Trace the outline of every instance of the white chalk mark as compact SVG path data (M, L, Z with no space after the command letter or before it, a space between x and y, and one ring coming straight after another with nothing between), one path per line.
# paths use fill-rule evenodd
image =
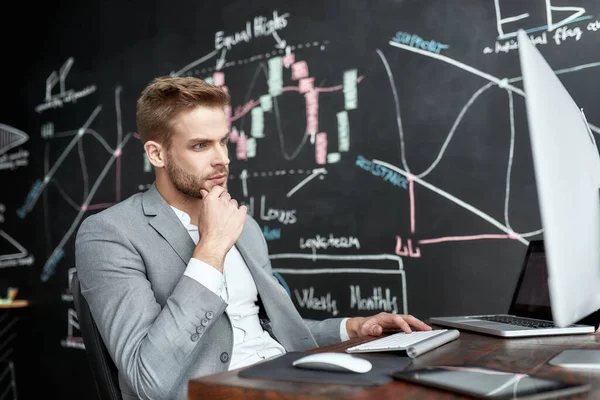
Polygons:
M183 67L183 68L176 72L172 72L170 76L179 76L190 69L194 68L194 67L203 63L213 57L218 53L218 50L215 50L210 53L209 53L197 60Z
M443 55L420 49L391 41L388 43L392 46L427 56L433 58L440 60L458 67L468 72L472 73L490 81L498 85L503 85L504 83L501 79L458 61ZM522 90L512 85L508 84L505 86L511 90L524 96L526 95Z
M302 187L312 180L318 176L322 174L327 174L327 170L324 168L316 168L318 169L313 169L312 173L293 188L286 194L286 197L290 197Z
M510 231L508 228L485 213L469 204L446 192L432 185L418 177L414 176L414 181L434 192L444 197L469 211L483 219L509 235L514 236L517 240L526 245L528 245L528 241L523 238L520 234ZM377 164L382 165L399 173L407 177L409 174L397 167L386 162L374 159L373 162Z
M395 106L396 116L396 120L400 138L401 152L401 159L403 167L406 171L410 172L410 169L407 163L405 150L404 135L400 113L399 105L399 101L397 92L396 87L391 69L384 54L378 49L376 50L382 61L386 70L390 84L394 100Z

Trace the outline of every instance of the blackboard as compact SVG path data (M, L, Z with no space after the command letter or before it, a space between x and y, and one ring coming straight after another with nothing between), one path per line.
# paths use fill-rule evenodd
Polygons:
M197 76L227 87L231 97L230 192L248 207L267 238L275 273L305 317L319 319L334 316L366 315L383 311L408 312L422 318L435 315L507 311L528 241L542 237L515 34L517 28L525 29L588 118L594 132L600 133L597 113L600 35L600 2L589 0L544 0L521 2L505 0L399 0L278 2L270 1L178 2L149 3L139 1L85 4L69 1L42 9L44 16L28 22L37 39L10 47L29 50L15 61L24 75L5 84L19 94L19 101L6 108L0 131L0 174L3 183L0 204L0 271L6 282L18 284L33 304L32 345L44 376L59 397L79 398L92 391L67 282L74 267L73 238L82 218L144 189L154 180L135 132L135 100L144 86L157 75ZM80 386L71 383L83 375Z

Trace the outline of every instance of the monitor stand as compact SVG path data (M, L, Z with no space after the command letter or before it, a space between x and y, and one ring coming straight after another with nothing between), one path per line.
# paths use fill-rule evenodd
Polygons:
M566 368L600 370L600 350L594 349L570 349L568 350L564 350L549 361L549 364L560 367Z
M569 350L564 350L549 361L549 364L565 368L596 370L600 370L600 349L567 349ZM598 310L581 320L576 322L578 324L593 325L598 333L600 330L600 310Z

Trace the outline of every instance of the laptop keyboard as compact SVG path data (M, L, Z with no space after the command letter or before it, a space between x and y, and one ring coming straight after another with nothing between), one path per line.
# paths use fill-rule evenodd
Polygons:
M531 319L513 316L482 316L477 318L477 319L496 322L508 324L517 326L521 326L531 328L551 328L555 327L554 323L545 321L533 320Z

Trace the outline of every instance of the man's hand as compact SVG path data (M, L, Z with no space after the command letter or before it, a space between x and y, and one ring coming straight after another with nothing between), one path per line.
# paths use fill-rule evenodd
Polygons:
M354 317L346 321L346 329L350 338L369 336L380 336L385 329L400 329L407 333L412 332L411 326L414 330L427 331L433 329L423 322L411 315L403 314L394 314L382 312L376 315L368 317Z
M238 207L237 201L231 198L231 196L223 187L216 185L209 191L201 189L202 198L198 221L199 241L193 253L193 257L203 261L214 267L221 272L223 271L224 261L226 254L235 243L241 234L244 225L247 212L247 207L242 205Z

